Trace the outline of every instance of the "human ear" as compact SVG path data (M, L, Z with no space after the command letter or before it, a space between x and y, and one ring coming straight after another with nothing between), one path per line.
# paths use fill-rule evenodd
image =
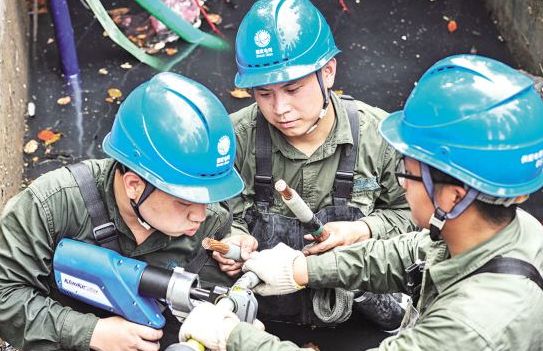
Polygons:
M465 188L459 185L445 184L443 185L441 184L437 186L436 185L435 189L437 197L437 202L440 208L446 212L450 212L455 205L456 205L466 196L467 192Z
M323 68L323 75L326 88L331 89L335 81L336 69L337 62L335 58L330 59Z
M124 188L128 198L132 200L136 200L141 194L145 188L145 184L140 177L136 174L130 171L123 173L122 177Z

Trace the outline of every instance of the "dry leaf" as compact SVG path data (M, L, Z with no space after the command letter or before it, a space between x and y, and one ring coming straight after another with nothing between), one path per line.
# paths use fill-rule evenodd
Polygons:
M333 91L338 95L344 95L344 91L340 89L335 90Z
M175 55L178 51L176 48L166 48L165 51L166 55L171 56Z
M105 68L100 68L98 71L99 74L102 75L107 75L109 73L107 69Z
M26 143L23 149L24 153L28 154L32 154L33 153L38 149L39 145L39 144L36 140L32 139Z
M120 7L122 8L117 8L107 11L110 16L118 16L125 15L130 12L130 9L126 7Z
M70 103L71 101L71 97L69 96L66 96L62 97L57 100L57 104L62 105L66 105Z
M128 62L126 62L120 65L120 67L124 69L131 69L132 67L132 65Z
M222 23L222 17L218 14L211 13L207 15L208 20L212 23L218 25L221 23Z
M158 42L151 47L145 50L149 54L153 54L157 53L166 46L164 42Z
M110 98L111 97L113 99L120 99L118 98L122 97L122 91L116 88L109 88L107 92Z
M234 97L240 99L246 98L250 98L251 96L246 89L242 89L236 88L234 90L230 91L230 94Z
M46 146L54 143L61 139L62 133L56 133L52 131L49 129L45 129L38 132L37 136L39 140L43 141Z
M447 28L450 33L451 33L455 32L458 28L457 22L454 20L450 20L448 23Z
M320 347L316 344L312 342L308 342L301 347L306 348L310 348L316 351L320 351Z

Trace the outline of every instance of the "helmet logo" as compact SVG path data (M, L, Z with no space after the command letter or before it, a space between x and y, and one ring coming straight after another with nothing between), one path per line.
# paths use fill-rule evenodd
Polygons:
M265 30L260 30L258 31L257 31L254 37L254 41L257 46L263 48L267 46L270 42L271 36L269 32Z
M224 135L219 140L217 144L217 149L219 153L221 156L216 159L216 167L220 167L226 165L227 165L230 160L230 155L227 154L230 150L230 143L231 145L230 139L228 136Z
M260 58L273 56L273 50L271 47L267 47L270 43L271 37L270 33L267 31L262 29L262 30L257 31L254 37L254 41L256 45L261 48L255 50L255 54L256 58Z
M230 146L230 139L229 137L225 135L220 138L218 143L217 145L217 149L220 155L224 156L225 155L229 152Z
M521 155L521 164L530 163L535 162L535 166L536 168L540 168L543 164L543 150L539 150L539 151L533 153Z

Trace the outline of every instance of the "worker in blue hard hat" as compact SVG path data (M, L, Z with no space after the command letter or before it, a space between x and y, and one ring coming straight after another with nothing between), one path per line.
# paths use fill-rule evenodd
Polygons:
M541 313L543 309L543 226L533 217L516 206L543 186L543 102L531 80L509 66L488 58L472 55L457 55L438 61L421 77L402 110L392 114L380 123L380 132L403 156L397 166L396 177L404 189L416 223L426 229L387 240L373 240L348 246L317 256L307 256L281 243L274 248L256 253L245 263L244 269L257 273L264 283L254 291L269 294L288 294L309 287L334 287L359 288L377 292L404 291L413 295L415 303L406 314L399 333L384 340L378 350L539 350L543 342ZM228 350L298 350L297 346L240 322L236 317L209 304L196 307L182 326L181 340L192 337L206 344L225 345ZM220 325L221 333L200 327L204 321L209 325Z
M0 337L15 347L30 350L159 350L176 341L180 324L167 308L165 315L167 323L163 331L132 323L60 294L55 285L51 263L57 243L65 236L105 247L156 266L172 269L178 266L200 275L203 284L231 283L201 247L202 238L209 236L219 239L230 231L229 212L217 203L239 194L244 184L234 167L235 135L228 114L221 103L208 89L196 82L173 73L161 73L136 88L121 105L111 131L103 140L103 149L111 158L87 161L58 169L41 176L7 203L0 222ZM94 296L90 288L89 299Z
M332 91L337 69L336 55L340 52L336 45L330 27L321 13L309 0L256 1L242 20L236 38L236 61L238 69L234 82L238 87L251 89L256 102L232 115L238 146L235 164L247 186L241 194L230 202L234 217L231 241L240 244L246 256L248 251L268 249L281 242L299 250L311 242L307 234L274 189L274 182L282 179L300 194L331 234L327 240L304 249L307 254L315 254L329 250L336 246L349 244L372 238L377 239L388 238L413 229L404 192L394 178L394 168L400 157L378 133L378 123L387 113L350 97L338 95ZM396 330L401 320L402 310L393 296L379 296L337 289L333 292L323 289L309 293L309 289L292 296L277 298L259 298L259 318L308 325L335 325L349 319L354 298L354 307L384 330ZM233 275L239 273L242 264L224 258L214 253L222 268ZM396 311L391 318L379 313L382 308Z

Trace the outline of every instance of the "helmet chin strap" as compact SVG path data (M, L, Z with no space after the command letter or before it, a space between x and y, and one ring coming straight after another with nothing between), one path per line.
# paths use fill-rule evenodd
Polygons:
M153 185L148 182L147 181L144 190L137 203L134 200L130 199L130 204L133 210L137 217L139 224L147 230L151 229L153 227L147 223L143 218L140 213L139 208L143 202L147 199L152 192L156 189Z
M447 212L440 208L436 200L434 190L434 184L430 172L429 166L420 161L423 184L427 193L432 200L435 210L429 221L430 227L430 236L433 241L437 241L442 240L441 232L447 220L456 218L465 211L467 207L473 203L479 194L480 193L476 189L470 188L465 196L448 212Z
M330 102L330 97L331 91L324 86L321 68L315 72L316 74L320 89L323 96L324 103L314 124L306 131L306 135L311 133L316 130L320 121L326 116Z

